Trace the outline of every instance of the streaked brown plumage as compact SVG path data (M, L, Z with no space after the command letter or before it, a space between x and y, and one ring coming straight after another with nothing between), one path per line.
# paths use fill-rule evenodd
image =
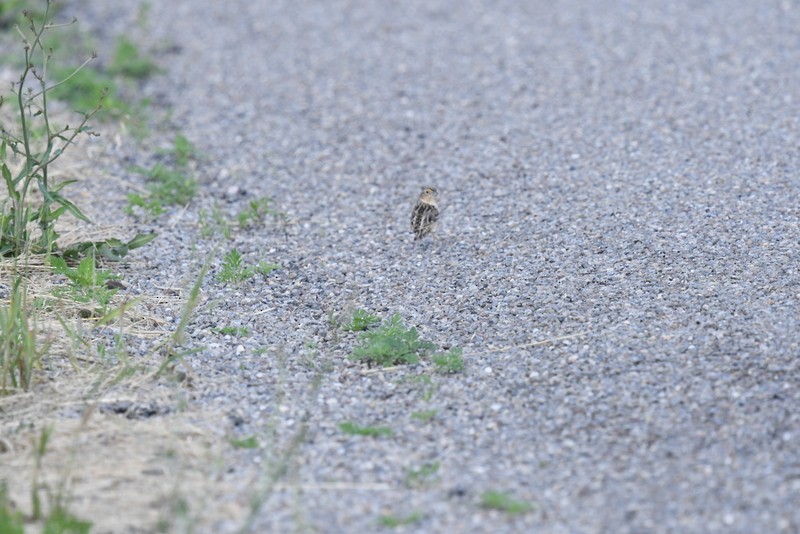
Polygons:
M439 215L437 203L437 189L430 187L424 187L419 197L418 201L413 210L411 218L411 228L415 235L415 241L429 234L434 227Z

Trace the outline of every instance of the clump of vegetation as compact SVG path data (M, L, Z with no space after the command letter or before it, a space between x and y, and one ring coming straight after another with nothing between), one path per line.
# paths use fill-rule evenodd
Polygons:
M261 261L254 268L255 272L264 276L268 276L272 272L282 268L282 266L278 264L267 262Z
M440 465L437 461L430 463L426 463L416 469L410 469L407 474L406 479L406 485L409 487L419 487L429 482L435 478L439 470Z
M358 339L362 342L351 352L350 359L364 361L371 365L377 365L385 367L404 364L418 364L421 358L430 356L439 373L448 374L464 371L465 365L462 355L462 349L455 347L444 353L435 353L437 346L429 340L421 339L415 327L407 328L399 314L394 314L379 328L372 330L366 330L380 322L380 318L358 308L354 313L352 321L342 327L346 330L362 332ZM328 322L335 322L335 317L331 316Z
M250 266L245 264L240 253L235 248L225 255L221 269L217 275L217 279L222 282L233 283L238 283L250 279L257 273L267 276L273 271L282 267L276 264L264 262L260 262L255 266Z
M234 283L241 282L250 278L254 275L254 271L252 267L246 266L243 262L241 255L235 248L225 255L222 267L217 276L218 280L222 282L232 282Z
M26 390L31 386L34 370L41 367L42 356L48 348L46 344L42 345L37 337L37 326L32 322L26 292L21 279L17 278L12 288L10 301L7 306L0 304L0 368L2 372L0 376L0 395L5 395L21 389Z
M363 343L353 351L350 358L386 367L399 364L415 364L419 362L421 357L436 349L436 345L429 341L421 339L415 327L407 328L399 314L395 314L384 324L379 328L373 331L364 331L359 338Z
M7 103L13 105L16 122L10 129L5 123L0 128L0 170L8 197L0 206L0 256L16 257L25 252L40 254L59 252L66 254L79 254L102 249L101 254L120 258L130 250L147 244L156 234L139 235L128 243L117 240L78 243L64 251L58 251L56 223L66 212L87 223L91 222L81 209L65 196L66 187L77 180L53 181L51 169L67 148L76 142L80 136L98 135L87 125L101 108L108 106L107 92L102 87L97 91L87 91L78 87L75 91L83 96L91 95L91 99L79 107L85 110L76 120L77 126L57 125L49 114L49 100L59 92L77 87L82 76L89 71L88 66L96 57L95 52L76 68L64 69L51 64L53 48L45 43L45 33L73 24L75 20L66 24L46 23L52 4L48 1L41 18L29 12L23 12L27 25L27 30L18 29L23 39L24 61L19 81L12 84L12 98L0 97L0 107ZM47 78L54 73L60 81L52 82Z
M235 327L229 326L227 327L222 327L213 329L219 333L223 335L229 335L237 337L247 336L251 331L246 327Z
M128 194L129 207L125 210L132 215L137 207L152 216L158 216L166 212L166 206L183 206L188 204L195 196L197 189L197 181L188 170L188 164L195 154L194 146L181 134L175 137L172 148L168 153L168 162L157 162L150 170L136 167L135 172L147 177L148 183L148 195Z
M343 329L350 331L363 331L376 324L381 322L380 317L379 317L359 308L354 311L352 319L350 323L343 325Z
M340 430L346 434L372 437L389 436L393 435L392 431L389 427L377 426L360 426L352 422L345 422L338 425Z
M125 36L119 36L112 62L108 69L108 73L116 74L135 79L145 79L159 72L159 69L155 63L141 53L135 43Z
M237 217L237 221L240 228L248 228L264 222L267 216L279 216L282 214L270 207L272 200L270 197L261 197L250 201L245 209L238 213Z
M506 493L497 491L487 491L482 494L481 499L481 506L484 508L498 510L506 513L510 515L518 515L533 511L533 506L528 502L516 499Z
M437 414L437 409L430 409L428 410L416 411L411 413L410 417L415 420L417 420L426 423L433 419Z
M418 512L413 512L405 516L399 516L387 514L379 517L378 522L380 526L391 528L414 524L420 522L424 517L422 513Z
M444 353L432 355L432 360L437 369L437 371L443 374L449 374L461 372L465 369L465 363L462 357L463 349L455 347Z
M120 278L109 271L97 268L94 256L90 255L81 260L76 268L69 267L64 259L54 256L50 257L49 261L54 273L65 276L69 281L68 285L62 288L58 288L53 291L54 295L60 298L68 297L77 302L87 304L95 304L99 307L92 311L93 315L104 316L113 297L118 291L119 285L114 282Z
M42 533L63 533L86 534L90 532L92 525L90 521L81 520L69 512L67 505L67 496L63 492L63 485L53 489L46 483L40 481L40 474L52 431L52 427L46 426L41 431L38 438L33 444L34 468L31 492L32 510L31 519L35 521L43 521ZM50 506L49 513L45 513L41 495L42 491L47 495ZM0 532L8 532L1 528ZM0 527L4 526L0 522Z
M259 447L259 443L256 436L250 436L246 438L236 439L231 439L230 443L234 448L247 449L255 449Z
M17 256L26 251L37 253L49 253L55 249L58 235L55 229L56 221L67 212L86 222L90 221L78 207L62 194L64 188L76 180L54 182L51 177L51 168L67 147L74 143L79 135L97 135L88 128L88 121L100 110L104 94L94 101L92 109L83 114L76 127L55 125L50 118L48 103L50 92L70 81L96 57L94 53L60 82L51 84L47 76L52 53L42 44L45 32L64 25L40 22L30 14L25 14L28 25L27 32L20 30L24 46L24 65L18 82L12 84L13 102L18 123L12 132L4 124L0 130L0 167L8 198L0 213L0 256ZM36 188L41 196L37 205L33 205L31 195ZM7 102L6 98L0 96L0 108ZM48 1L43 21L47 18L50 5ZM37 227L38 237L31 230L31 226Z

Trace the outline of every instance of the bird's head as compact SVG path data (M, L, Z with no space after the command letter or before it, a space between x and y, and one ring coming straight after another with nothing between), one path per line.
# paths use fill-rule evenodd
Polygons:
M429 204L436 205L437 198L438 192L435 188L431 187L424 187L420 194L419 199L421 202Z

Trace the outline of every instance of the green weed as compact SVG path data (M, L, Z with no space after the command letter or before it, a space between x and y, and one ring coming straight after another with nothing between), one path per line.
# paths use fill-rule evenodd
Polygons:
M236 448L249 449L254 449L259 447L258 439L254 436L249 436L251 437L240 439L231 439L230 442L232 446Z
M433 355L432 360L439 373L446 374L458 373L465 369L465 363L462 357L463 350L460 348L453 348L447 352Z
M406 485L409 487L418 487L429 482L437 475L440 465L438 462L424 464L417 469L410 469L407 474L406 479Z
M280 213L269 207L272 200L270 197L261 197L250 201L246 209L238 213L237 217L237 221L240 228L248 228L263 223L267 216L272 215L277 215Z
M255 272L256 272L264 276L268 276L273 271L281 269L282 265L262 261L255 266Z
M360 426L352 422L345 422L340 424L339 425L339 429L346 434L353 435L376 437L385 436L392 436L393 434L392 430L388 427Z
M24 517L22 513L12 509L8 499L8 491L6 481L0 481L0 533L9 534L24 534Z
M48 347L42 345L37 339L37 328L31 317L31 311L28 306L26 289L22 284L21 278L17 278L13 286L8 306L0 305L0 367L2 371L0 378L0 394L5 395L19 389L28 390L32 383L34 370L41 368L42 357L46 352Z
M133 215L138 207L151 216L158 216L166 212L166 206L185 206L193 199L197 191L197 181L188 171L187 167L189 160L195 155L195 149L185 136L177 134L173 142L173 146L168 152L171 161L166 164L162 162L157 163L150 169L135 167L134 171L146 177L148 182L148 195L129 194L126 212Z
M497 491L487 491L482 494L481 499L481 507L488 509L500 510L510 515L519 515L532 511L533 507L530 503L515 499L506 493Z
M235 248L225 255L221 269L217 275L217 279L221 282L238 283L250 279L257 273L266 276L275 270L280 269L280 265L261 261L255 266L246 265L243 260L241 255Z
M109 271L97 268L94 256L90 255L81 260L76 268L69 267L64 259L52 256L48 259L54 273L65 276L70 282L66 287L54 289L53 294L60 298L70 298L77 302L87 304L95 304L99 306L93 313L100 316L106 315L111 300L118 291L112 282L120 278Z
M150 59L143 56L140 52L138 46L125 36L120 36L118 39L112 62L107 71L112 74L118 74L129 78L140 79L145 79L159 72L159 68Z
M363 331L376 324L381 322L380 317L371 314L364 310L359 308L354 311L352 319L350 323L343 325L343 329L350 331Z
M395 314L384 324L376 330L363 332L359 338L362 342L361 346L355 348L350 358L382 366L390 366L400 364L415 364L419 362L421 355L426 355L437 347L430 341L420 339L416 328L406 328L400 315Z
M434 418L437 414L437 410L433 409L428 410L411 412L410 418L416 420L423 422L428 422Z
M18 121L14 128L8 130L5 124L0 129L0 168L8 198L0 209L0 256L17 256L27 250L37 253L47 253L55 249L58 235L55 229L56 221L67 212L85 222L90 222L78 207L61 194L63 189L76 180L53 182L50 169L69 145L75 142L79 135L97 135L88 128L88 122L100 108L104 95L98 95L78 122L77 127L57 127L50 121L48 99L55 88L68 86L94 58L94 54L59 82L51 84L47 77L52 52L42 43L45 32L63 26L43 23L27 12L28 31L18 29L24 40L24 65L18 82L12 83L12 101ZM30 197L35 185L41 196L39 204L35 206ZM50 2L48 2L42 21L49 16ZM29 229L32 225L37 227L38 237ZM0 95L0 107L8 100Z
M254 269L244 264L240 253L235 248L225 255L222 267L220 271L217 275L217 279L222 282L236 283L241 282L250 278L254 275Z
M204 238L213 238L219 231L225 239L232 239L232 234L231 225L217 205L212 208L210 213L204 209L200 210L199 217L200 235Z
M383 515L379 517L378 522L380 526L391 528L419 523L424 517L421 512L413 512L408 515L403 517L399 517L394 515Z
M214 331L224 335L229 335L237 337L247 336L250 332L249 328L243 327L231 327L227 327L215 328Z
M88 534L93 523L79 519L70 513L65 504L67 496L63 492L65 488L61 487L54 490L44 483L39 483L44 459L52 432L52 427L46 426L41 429L38 439L34 440L32 445L34 461L33 481L31 490L32 510L32 520L37 521L44 521L42 532L46 534L66 533L77 534ZM44 513L41 495L42 490L46 492L51 508L48 514Z

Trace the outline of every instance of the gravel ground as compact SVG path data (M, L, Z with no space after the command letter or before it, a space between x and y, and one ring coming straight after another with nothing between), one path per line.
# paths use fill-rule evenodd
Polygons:
M136 255L151 263L137 283L161 288L193 279L201 259L237 247L247 262L274 261L284 269L237 285L220 284L216 259L204 284L204 302L189 330L190 345L204 348L189 360L198 380L193 405L229 414L225 424L238 436L261 435L262 450L230 452L221 482L231 484L231 500L248 500L258 471L288 453L287 472L252 519L252 531L370 532L382 513L424 515L408 532L800 532L800 416L798 300L800 237L798 226L800 4L793 0L754 2L475 1L391 2L234 0L226 2L189 0L151 3L149 36L166 51L158 60L167 69L145 92L171 106L174 123L206 155L199 174L204 189L194 206L165 217L160 239ZM430 364L376 373L346 358L357 341L328 321L357 307L402 317L437 345L463 347L468 369L454 376L435 376ZM229 243L201 236L201 208L236 212L261 195L270 195L289 222L236 233ZM415 244L407 224L415 197L425 184L439 188L443 212L436 234ZM533 512L513 517L478 506L486 490L501 490L534 504ZM131 16L93 0L85 7L112 32L131 24ZM337 426L344 421L391 427L393 437L368 438L344 435ZM432 480L409 485L408 472L428 463L440 466ZM221 326L247 326L251 333L238 340L212 330ZM241 522L220 519L209 522L208 531L228 532ZM413 411L438 410L430 422L413 420Z

